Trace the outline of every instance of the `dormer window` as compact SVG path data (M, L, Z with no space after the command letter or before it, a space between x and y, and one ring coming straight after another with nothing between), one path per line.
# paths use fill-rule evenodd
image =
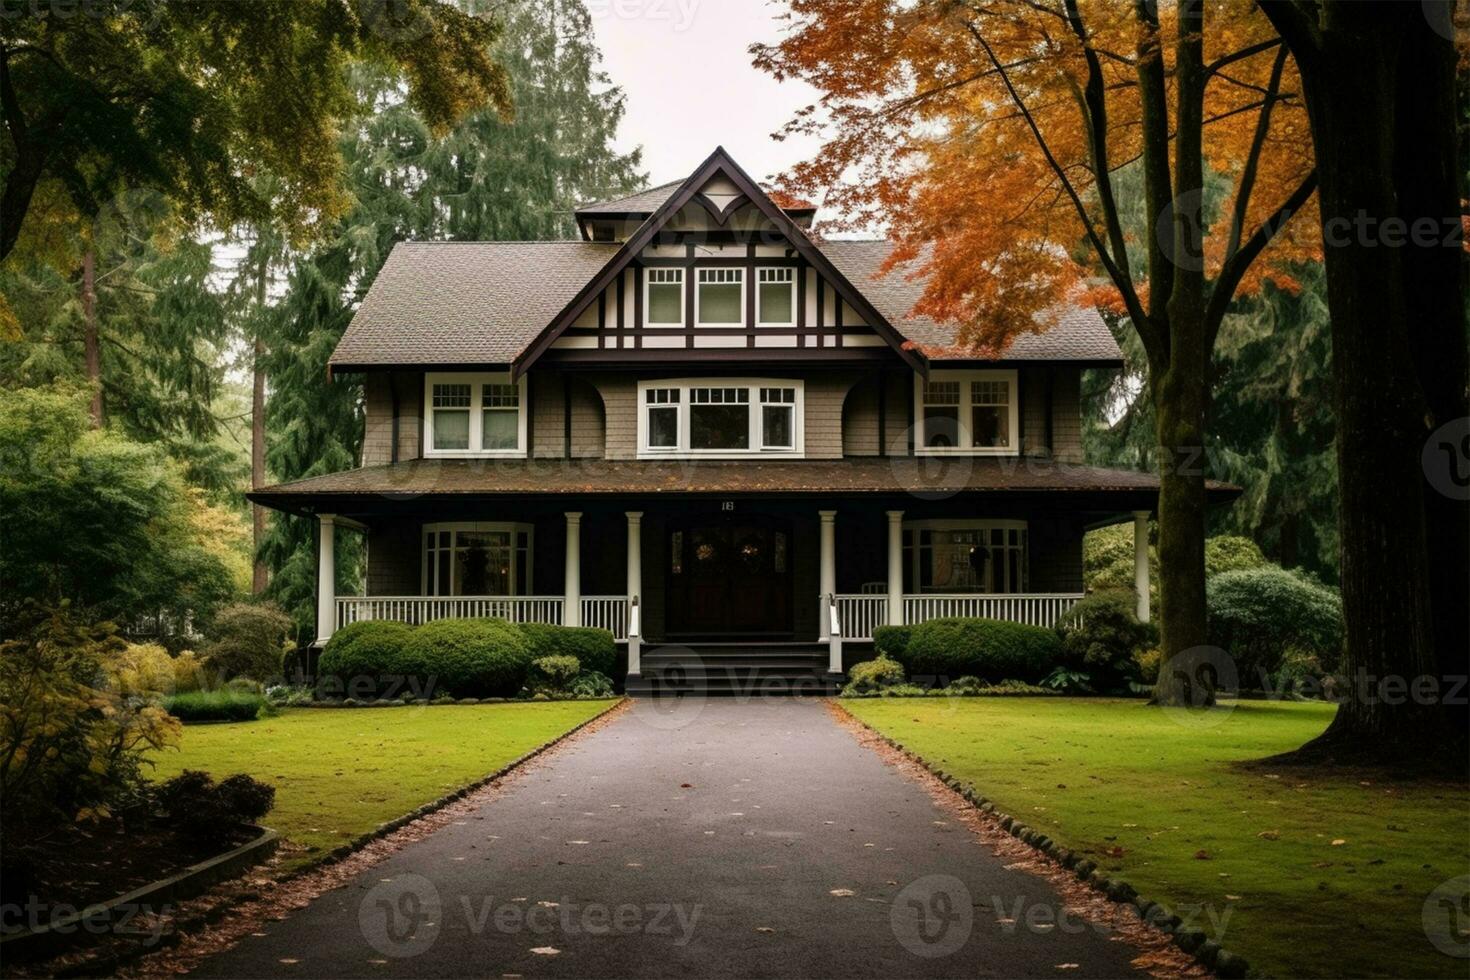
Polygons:
M747 458L802 454L802 385L801 381L760 379L710 379L640 382L638 432L640 457L697 456L720 458Z
M1017 393L1017 372L1012 370L952 371L936 370L915 388L916 416L915 451L920 454L1016 455L1019 444L1019 417Z
M742 326L745 321L745 305L744 268L698 268L695 312L697 326Z
M526 381L512 382L508 374L463 374L429 373L425 381L425 456L458 457L519 456L525 455L526 430L525 411Z
M682 327L684 323L684 279L685 271L681 268L650 268L646 271L644 304L646 320L649 326L662 327Z

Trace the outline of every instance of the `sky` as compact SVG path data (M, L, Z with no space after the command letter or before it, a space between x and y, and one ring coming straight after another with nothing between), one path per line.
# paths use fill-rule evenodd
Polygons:
M785 26L777 17L785 5L761 0L586 0L603 57L603 68L627 96L627 114L619 131L618 149L625 152L641 144L651 186L686 177L718 145L723 145L756 180L766 180L817 151L817 142L804 138L776 142L770 138L798 109L817 100L815 90L801 82L780 82L751 66L750 43L778 41Z

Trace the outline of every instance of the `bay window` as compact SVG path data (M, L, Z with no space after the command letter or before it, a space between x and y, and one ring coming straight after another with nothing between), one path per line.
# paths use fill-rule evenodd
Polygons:
M950 371L935 370L928 379L915 386L916 452L922 454L959 453L993 455L1016 455L1019 447L1019 407L1017 393L1017 372L1012 370Z
M422 592L426 596L514 596L530 594L534 528L531 524L477 522L430 524L423 526Z
M1026 592L1029 575L1027 556L1027 524L1023 521L1001 520L933 520L906 522L903 529L904 565L904 592L915 594L944 593L1009 594Z
M425 456L455 456L464 457L524 455L526 434L525 406L526 381L512 382L507 374L461 374L429 373L425 380Z
M639 457L646 458L675 455L726 457L757 457L773 455L799 455L802 451L802 384L798 381L724 379L716 380L683 380L642 382L639 386L639 412L638 423Z

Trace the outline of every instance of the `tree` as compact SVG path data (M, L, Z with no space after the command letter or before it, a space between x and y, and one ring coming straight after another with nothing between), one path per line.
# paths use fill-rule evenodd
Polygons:
M1067 247L1083 239L1145 351L1158 446L1162 646L1174 658L1205 642L1204 542L1206 518L1203 463L1210 352L1231 301L1309 250L1288 238L1274 250L1272 269L1255 262L1291 217L1308 205L1316 183L1292 66L1269 23L1246 4L1183 0L1165 11L1153 0L1122 4L1076 0L917 1L787 0L796 24L780 44L754 47L755 62L778 76L801 76L824 92L823 110L807 109L788 128L827 138L820 155L789 174L790 189L810 197L831 188L828 200L859 223L888 222L898 242L888 267L916 259L929 280L916 312L962 322L961 344L995 355L1019 332L1046 329L1049 310L1080 296L1089 270L1083 256ZM1141 243L1126 236L1113 176L1133 160L1141 167L1147 235ZM1205 195L1209 168L1235 177L1224 214L1207 213ZM1161 671L1157 700L1176 704L1187 695L1175 671Z
M572 212L581 201L628 192L642 184L637 153L621 155L610 146L623 114L623 95L600 70L590 18L584 5L574 0L538 0L505 8L505 37L496 50L508 70L517 111L509 122L491 109L474 112L440 138L413 105L398 98L398 77L372 65L359 66L351 78L361 103L378 107L349 126L340 151L347 165L349 191L356 204L321 245L292 262L274 317L265 362L271 385L267 416L267 463L276 479L297 479L351 468L361 456L361 386L349 377L324 385L329 357L394 244L401 240L528 240L561 238L573 233ZM260 551L273 573L267 593L292 615L304 635L315 616L316 534L310 520L277 516ZM337 547L339 590L352 589L361 552L357 536L346 536Z
M1458 76L1452 0L1428 0L1421 4L1359 2L1355 0L1262 0L1259 7L1278 29L1297 63L1321 178L1321 219L1332 342L1341 516L1341 573L1348 673L1370 679L1465 676L1470 656L1470 508L1447 480L1446 467L1464 463L1467 407L1466 265L1461 216L1466 170L1456 142L1465 80ZM1348 697L1325 734L1304 750L1303 756L1396 762L1447 758L1442 747L1447 736L1463 749L1470 726L1470 707L1375 696ZM1441 428L1452 423L1463 427L1451 438Z
M401 68L409 99L429 127L442 133L471 109L489 104L509 111L506 75L491 54L498 32L495 22L438 0L262 0L221 4L212 0L93 0L66 17L12 7L0 21L0 176L0 260L8 256L27 227L37 192L65 194L83 216L91 216L122 189L153 189L172 197L189 219L209 217L218 228L243 220L273 221L300 239L335 220L350 204L340 185L336 126L355 110L345 68L359 60ZM250 181L257 173L272 173L283 180L283 193L268 200Z

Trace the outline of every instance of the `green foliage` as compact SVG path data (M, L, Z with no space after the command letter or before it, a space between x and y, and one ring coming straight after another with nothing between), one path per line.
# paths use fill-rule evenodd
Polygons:
M107 666L126 649L109 624L94 626L79 624L65 607L50 612L30 605L16 623L18 638L0 643L0 821L5 828L3 843L7 851L26 838L26 829L108 816L115 808L135 800L142 789L142 771L148 753L178 743L179 724L145 699L127 696L117 678L108 676Z
M1055 632L1045 628L1003 621L977 618L950 618L933 620L913 627L908 647L896 658L912 677L926 675L953 678L966 675L997 678L1038 679L1053 666L1060 656L1060 641Z
M1059 693L1074 694L1094 693L1091 674L1062 666L1058 666L1040 682L1040 687Z
M900 660L910 641L912 628L908 626L885 625L877 627L873 630L873 641L876 653L881 656L886 656L892 659Z
M271 603L246 604L242 603L227 607L218 615L213 631L214 639L205 650L206 666L222 679L243 677L262 682L276 678L279 672L283 647L292 624L288 617Z
M208 773L194 770L186 770L158 786L157 797L170 822L182 835L196 842L222 847L235 843L243 824L254 824L272 810L275 800L275 788L244 774L233 775L216 784Z
M534 659L531 663L527 685L532 693L560 694L567 691L573 681L581 671L581 665L575 657L554 655Z
M904 668L896 661L885 656L879 656L878 658L855 665L848 673L848 682L841 692L843 697L868 693L903 684L905 680Z
M88 618L130 622L149 614L176 628L192 617L196 623L206 623L234 589L228 568L193 519L197 499L187 490L176 465L157 447L140 445L112 431L89 428L86 390L60 384L32 389L0 389L0 538L0 588L11 610L17 600L31 599L53 605L65 599Z
M1131 592L1105 591L1087 596L1061 618L1056 627L1061 643L1064 662L1072 671L1084 674L1099 689L1112 690L1123 686L1134 673L1134 653L1157 642L1158 630L1150 623L1139 622L1135 612L1135 598Z
M214 690L204 690L178 693L164 698L162 704L167 713L185 723L208 722L240 722L256 720L262 710L267 704L265 697L258 693L223 688Z
M571 657L577 660L583 669L610 675L614 670L616 662L616 646L613 634L607 630L584 627L567 627L527 623L520 626L534 658L553 657Z
M1208 625L1210 642L1228 652L1235 661L1241 686L1260 687L1278 667L1289 649L1317 657L1330 671L1339 663L1343 625L1341 600L1335 591L1318 584L1297 573L1272 566L1225 573L1207 582Z
M498 620L441 620L417 627L405 645L402 654L405 672L433 682L434 689L458 697L512 697L523 685L532 657L531 650L517 626Z
M413 632L413 627L393 621L366 621L348 625L336 631L326 645L319 660L318 669L321 676L335 678L345 691L355 692L370 681L378 691L389 678L399 677L407 673L403 652Z
M567 692L571 697L593 699L608 698L614 696L615 690L612 680L606 675L596 671L584 670L571 682Z
M1207 576L1212 576L1226 572L1262 567L1269 564L1259 546L1249 538L1231 535L1216 535L1205 539L1205 563Z
M1135 651L1133 658L1137 675L1141 683L1152 686L1157 680L1162 661L1162 652L1156 648Z

